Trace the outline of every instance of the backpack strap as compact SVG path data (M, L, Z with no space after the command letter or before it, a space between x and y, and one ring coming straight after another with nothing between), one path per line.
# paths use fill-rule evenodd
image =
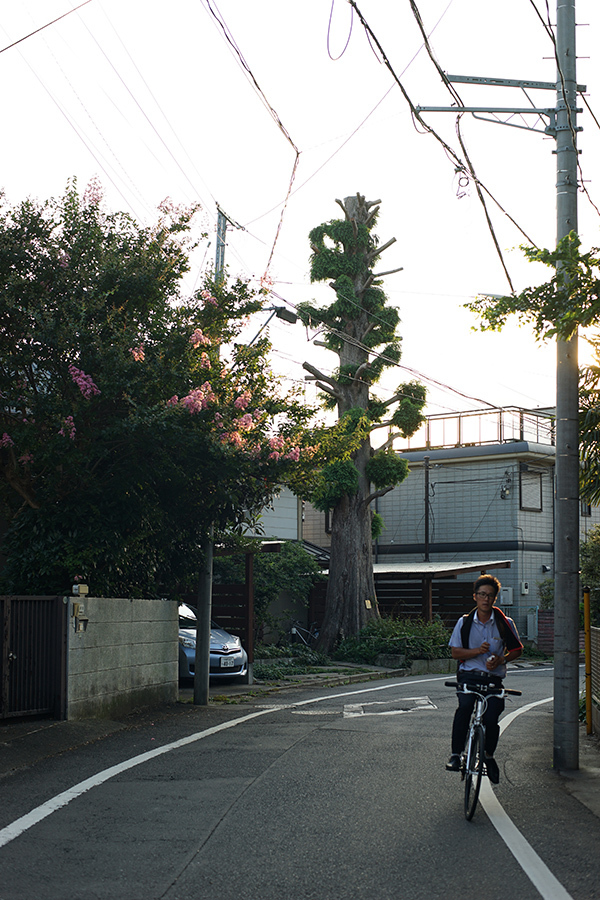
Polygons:
M516 649L523 649L523 645L514 632L506 616L498 607L494 606L493 610L494 610L495 619L499 632L507 650L510 651Z
M522 649L523 645L516 636L505 614L495 605L493 609L496 625L502 641L508 651L516 649ZM469 648L469 637L476 609L476 608L462 617L463 621L461 627L461 642L463 648ZM458 661L457 672L460 668L460 661Z

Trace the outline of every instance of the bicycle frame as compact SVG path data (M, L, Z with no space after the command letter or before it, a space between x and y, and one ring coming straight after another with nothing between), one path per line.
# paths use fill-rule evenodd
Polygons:
M465 782L464 811L467 822L472 820L477 805L480 789L482 776L487 773L485 769L485 727L482 720L487 708L489 696L496 696L502 699L507 695L522 695L520 691L495 686L491 684L476 686L472 684L455 682L445 682L446 686L452 687L464 693L471 693L475 695L476 699L469 725L465 747L461 755L460 769L461 773L461 779Z

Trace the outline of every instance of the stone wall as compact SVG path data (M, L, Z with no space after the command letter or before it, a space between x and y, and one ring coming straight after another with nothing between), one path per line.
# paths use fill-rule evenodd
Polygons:
M176 702L178 694L178 626L177 605L174 601L83 597L70 599L67 659L67 719L74 719L95 716L109 717L126 713L136 708Z

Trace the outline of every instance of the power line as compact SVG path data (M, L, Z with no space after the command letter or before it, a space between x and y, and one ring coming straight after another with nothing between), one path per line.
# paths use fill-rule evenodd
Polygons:
M0 54L23 42L31 37L70 15L84 6L93 1L91 0L85 0L82 3L56 18L21 38L13 42L0 50Z

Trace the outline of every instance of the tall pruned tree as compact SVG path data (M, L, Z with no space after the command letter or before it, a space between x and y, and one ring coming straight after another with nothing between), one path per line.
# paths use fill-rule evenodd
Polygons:
M400 384L390 399L382 400L371 392L385 370L400 362L399 312L389 305L380 278L399 269L376 273L373 269L384 250L394 243L395 237L381 245L373 231L381 201L367 201L361 194L336 201L345 214L310 231L311 281L328 281L336 296L331 305L322 308L306 302L298 306L303 323L325 327L324 344L339 357L339 364L333 375L326 375L307 362L303 366L324 394L325 407L338 412L337 432L345 434L345 444L329 447L329 460L322 469L310 497L316 508L332 510L331 553L325 615L319 638L320 647L329 652L341 638L358 633L370 619L379 615L374 582L372 544L381 524L372 512L371 504L403 481L408 471L406 461L393 450L394 437L412 435L423 421L425 387L414 382ZM370 440L373 430L389 428L387 439L374 451Z
M106 212L98 184L92 185L80 196L74 182L62 198L41 203L28 200L14 207L0 204L0 510L5 526L1 590L12 593L51 593L67 591L76 576L83 577L98 596L171 596L195 583L201 563L200 544L212 525L225 530L240 526L265 506L287 473L301 462L303 423L311 413L278 385L267 363L268 341L260 340L248 347L236 342L247 316L261 309L267 297L241 280L214 284L209 277L192 297L182 295L181 278L189 267L189 228L194 211L163 205L154 226L142 227L125 214Z

